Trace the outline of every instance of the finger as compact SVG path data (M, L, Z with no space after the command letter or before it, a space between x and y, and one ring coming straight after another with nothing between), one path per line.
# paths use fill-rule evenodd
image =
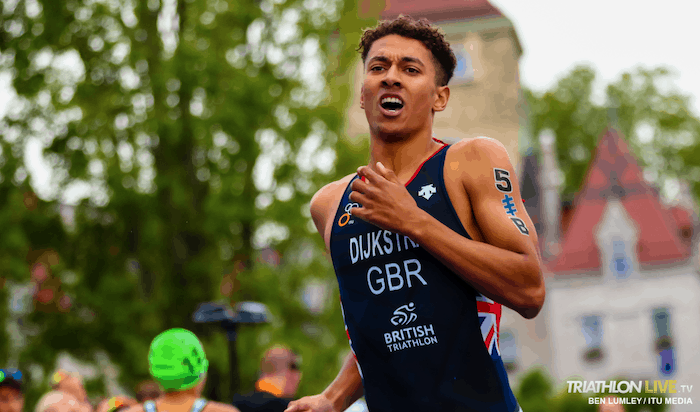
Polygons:
M358 175L359 175L366 178L366 179L370 181L370 183L375 184L380 180L381 176L376 172L369 167L367 166L360 166L357 171Z
M360 206L353 207L349 209L348 213L352 216L362 217L367 211L366 207L364 206L367 201L368 200L366 196L360 193L356 192L351 192L349 196L350 201L354 202L359 204Z
M376 165L376 169L379 174L386 178L387 177L387 173L389 169L384 166L383 163L379 162L377 162Z
M368 221L370 215L370 211L364 208L358 207L356 207L351 209L350 214L353 218L357 218L366 221Z
M290 404L284 412L297 412L306 411L310 410L308 405L306 405L302 403L297 403L293 405L290 402Z
M357 192L362 193L364 194L369 192L370 188L370 184L360 179L356 179L351 185L351 190Z
M390 169L385 166L380 162L376 162L377 168L377 170L381 176L390 181L398 181L398 179L394 172Z
M367 196L364 194L359 192L353 191L352 191L349 196L349 200L358 204L363 205L365 204L367 200ZM359 207L353 207L349 209L349 214L354 215L356 210L362 209L365 207L363 206Z

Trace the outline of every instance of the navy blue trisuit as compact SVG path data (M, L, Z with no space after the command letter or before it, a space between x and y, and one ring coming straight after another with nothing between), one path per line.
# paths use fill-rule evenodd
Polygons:
M371 412L394 411L517 412L521 410L511 390L498 345L501 305L485 297L410 238L377 227L353 216L348 210L359 205L348 199L352 189L347 185L333 222L330 243L331 256L338 281L343 315L347 333L362 379L367 406ZM442 147L423 163L406 186L420 208L460 235L471 239L460 221L444 184L444 164L449 145L443 143Z

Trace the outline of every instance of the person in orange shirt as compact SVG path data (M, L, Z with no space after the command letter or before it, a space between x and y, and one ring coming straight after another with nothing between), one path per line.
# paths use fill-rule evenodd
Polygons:
M300 357L287 347L280 345L276 345L266 351L261 361L260 376L256 383L254 392L243 395L239 394L234 396L233 404L243 412L264 411L284 411L295 396L301 380Z

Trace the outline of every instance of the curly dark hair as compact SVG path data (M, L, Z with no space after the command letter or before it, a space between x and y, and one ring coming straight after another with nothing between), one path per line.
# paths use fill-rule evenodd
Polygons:
M425 18L415 19L409 16L402 15L392 20L381 21L375 28L366 29L363 33L358 50L361 54L364 63L371 47L374 42L383 37L394 34L417 40L424 44L427 49L431 51L436 69L436 83L441 86L446 86L452 77L456 66L456 58L449 44L446 40L443 33L438 28L434 26Z

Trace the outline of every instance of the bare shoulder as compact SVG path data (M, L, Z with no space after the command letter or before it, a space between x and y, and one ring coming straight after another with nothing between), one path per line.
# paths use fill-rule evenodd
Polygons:
M446 160L452 167L447 169L449 173L453 173L454 177L462 181L465 186L469 187L473 185L488 185L493 178L494 170L496 169L503 170L506 175L510 176L514 171L513 165L505 147L501 142L495 139L487 137L476 137L478 138L465 139L455 143L450 151Z
M352 173L336 181L330 183L318 190L312 198L311 203L312 208L316 205L320 206L328 202L333 200L341 194L347 185L350 181L357 173Z
M231 405L213 401L209 401L203 412L239 412L239 409Z
M465 160L480 162L480 161L501 163L502 162L511 162L505 147L500 141L489 137L475 137L477 138L464 139L454 144L454 150L455 154L465 157Z
M310 204L311 214L316 226L320 233L322 233L329 215L337 206L344 190L355 175L355 173L346 176L336 181L329 183L316 192L312 198Z

